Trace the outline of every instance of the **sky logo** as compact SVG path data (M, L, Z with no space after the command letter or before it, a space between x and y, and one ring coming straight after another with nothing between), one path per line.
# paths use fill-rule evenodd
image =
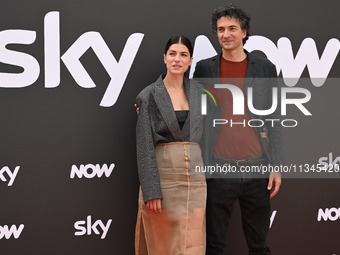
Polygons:
M86 220L82 220L75 222L74 226L77 231L73 234L76 236L90 235L94 234L96 235L100 235L100 239L105 239L106 236L109 230L110 226L112 222L112 219L109 219L105 225L102 220L97 220L93 222L91 215L90 215L88 216L87 216Z
M8 186L12 186L17 175L19 171L20 167L21 166L17 166L12 170L7 166L0 168L0 180L4 182L7 182L8 180Z

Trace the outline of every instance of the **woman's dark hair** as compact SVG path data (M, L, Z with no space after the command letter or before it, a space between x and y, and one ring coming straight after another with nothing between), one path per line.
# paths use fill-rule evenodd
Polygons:
M165 47L165 51L164 53L166 56L168 49L169 51L170 46L174 44L181 44L185 45L188 48L190 55L191 58L193 54L193 49L192 45L190 41L187 37L180 35L175 35L177 36L172 36L168 41Z
M236 7L236 5L232 3L230 3L226 5L221 7L216 8L213 12L212 15L211 23L213 32L216 33L217 31L217 20L218 20L222 17L226 17L235 18L240 24L242 31L246 30L247 31L246 36L243 40L243 46L249 37L250 24L250 20L251 18L241 9Z

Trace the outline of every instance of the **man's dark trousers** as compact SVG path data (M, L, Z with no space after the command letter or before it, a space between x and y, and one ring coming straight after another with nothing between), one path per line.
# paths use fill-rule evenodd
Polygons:
M234 201L238 199L241 208L242 224L249 250L249 255L266 255L271 254L267 243L267 239L270 221L270 191L267 190L268 178L248 178L240 176L239 178L212 178L207 180L207 191L209 195L207 198L207 209L206 213L207 227L207 250L206 255L224 255L224 250L227 243L226 234L233 207Z

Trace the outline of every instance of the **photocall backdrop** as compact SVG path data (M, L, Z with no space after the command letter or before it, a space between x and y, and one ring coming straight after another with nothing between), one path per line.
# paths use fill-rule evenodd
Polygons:
M135 97L144 87L156 80L160 73L165 72L163 61L164 46L170 35L183 34L190 38L195 48L193 70L196 62L221 51L218 42L210 27L210 16L213 9L226 1L106 1L102 0L92 1L37 1L2 0L0 11L0 249L1 255L22 254L109 254L134 255L134 233L137 211L137 200L139 185L136 166L135 135L136 114L134 109ZM339 141L339 120L338 116L340 88L338 78L340 74L339 56L340 44L338 12L340 5L337 1L259 1L243 0L234 2L251 15L251 37L245 46L250 51L267 57L276 65L281 76L289 83L288 78L303 78L303 85L311 94L311 99L304 105L313 115L307 117L296 107L289 105L287 117L297 119L298 127L284 129L285 154L288 163L303 167L303 174L289 174L284 177L280 192L272 201L271 227L269 240L273 253L280 255L312 254L333 255L340 254L339 236L340 224L339 173L334 172L323 175L305 173L304 164L338 164L340 160ZM230 240L226 254L248 254L241 226L238 206L235 206L229 233Z

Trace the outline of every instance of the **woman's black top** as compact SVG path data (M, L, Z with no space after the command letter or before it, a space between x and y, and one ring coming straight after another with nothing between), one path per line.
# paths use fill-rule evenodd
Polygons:
M175 112L178 123L181 130L182 130L184 124L187 118L189 111L190 110L176 110Z

